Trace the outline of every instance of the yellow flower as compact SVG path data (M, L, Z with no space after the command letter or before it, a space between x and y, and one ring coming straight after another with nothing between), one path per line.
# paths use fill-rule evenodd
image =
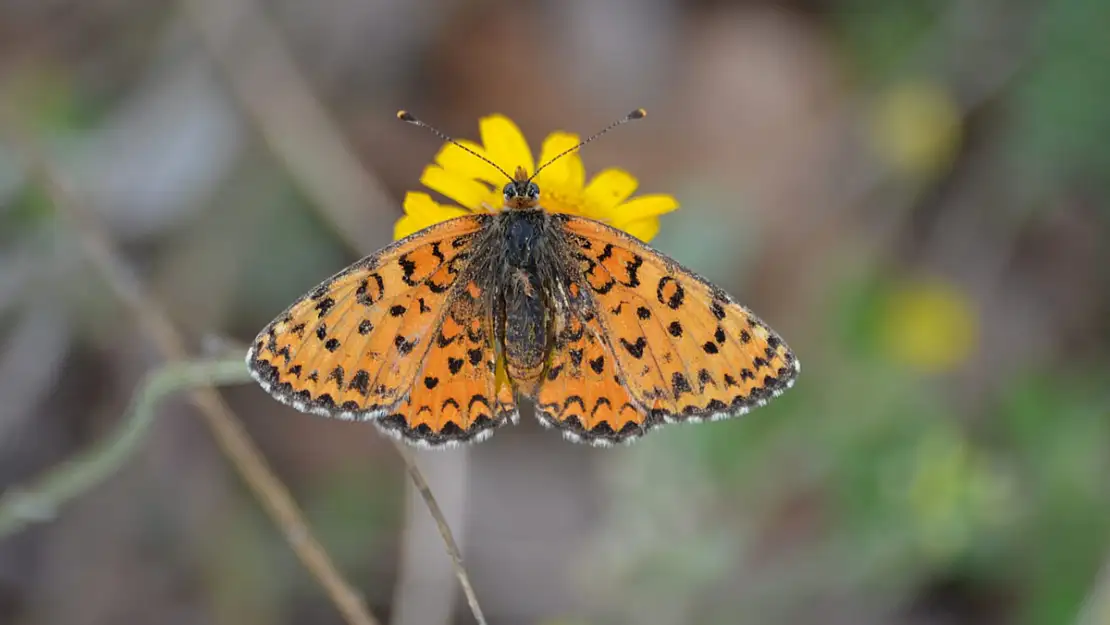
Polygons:
M535 180L540 189L540 205L548 211L578 215L601 221L646 241L654 237L659 229L658 216L676 209L679 205L673 196L660 194L631 197L638 183L635 177L621 169L605 169L588 181L580 154L574 152L562 157L541 171ZM434 224L471 212L500 211L503 205L502 188L509 180L494 167L455 145L446 144L436 156L435 163L426 168L421 177L422 184L459 204L440 204L423 192L407 192L403 205L405 214L395 225L395 238L399 239ZM531 176L537 163L523 135L514 122L502 115L493 115L480 120L481 145L463 139L458 142L490 160L506 172L512 173L520 166ZM581 141L576 134L555 131L544 140L538 161L542 165L564 151L574 147Z
M902 82L881 95L874 109L871 120L871 140L880 157L901 174L920 179L927 179L944 171L954 159L962 138L960 113L952 95L939 84L922 80Z
M977 315L972 303L963 292L953 285L936 280L918 280L902 286L890 295L885 304L883 322L880 327L880 337L888 354L897 360L924 372L936 373L953 370L967 361L977 347L979 331Z

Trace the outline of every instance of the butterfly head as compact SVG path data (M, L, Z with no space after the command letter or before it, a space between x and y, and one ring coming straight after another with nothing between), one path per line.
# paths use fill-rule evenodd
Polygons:
M522 167L518 167L512 180L502 188L506 208L519 210L524 209L533 209L537 208L540 194L540 190L537 184L531 181L527 173Z

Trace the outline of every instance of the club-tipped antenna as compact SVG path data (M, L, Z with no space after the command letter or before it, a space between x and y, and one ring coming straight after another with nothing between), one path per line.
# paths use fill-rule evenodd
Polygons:
M590 136L573 147L566 150L560 153L539 166L536 171L528 180L534 179L543 169L565 156L576 151L615 128L631 121L638 120L646 117L647 113L645 109L641 108L637 108L629 113L625 116L613 122L601 130Z
M445 133L417 118L409 112L405 110L399 110L397 113L397 118L402 121L427 129L442 140L451 144L471 154L490 165L507 177L510 181L514 181L513 177L491 160L460 143Z

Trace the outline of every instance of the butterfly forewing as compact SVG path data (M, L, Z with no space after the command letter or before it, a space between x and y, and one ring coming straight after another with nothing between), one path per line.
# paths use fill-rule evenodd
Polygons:
M430 227L350 266L297 301L259 334L246 357L253 376L276 398L303 411L337 417L369 419L387 415L379 424L391 433L432 444L465 440L504 422L512 411L512 403L497 393L489 363L491 358L488 298L460 296L472 282L467 276L476 241L485 230L490 215L467 215ZM462 379L470 392L465 401L446 402L443 393L423 381L432 374L448 389L455 379ZM482 366L455 367L455 345L482 352ZM444 342L457 327L472 329L473 341ZM389 417L402 409L413 418L402 424ZM475 396L486 396L484 409L481 402L469 402Z

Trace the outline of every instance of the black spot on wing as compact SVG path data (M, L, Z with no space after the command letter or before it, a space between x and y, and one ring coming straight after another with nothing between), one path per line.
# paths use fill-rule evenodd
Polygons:
M418 338L411 341L406 340L404 336L400 335L396 335L394 341L394 345L401 355L408 355L413 349L418 341Z
M480 364L484 355L484 350L480 348L468 350L468 358L470 362L474 367Z
M715 299L710 306L710 310L717 320L721 320L724 319L726 313L720 301Z
M365 370L359 370L352 378L347 388L356 390L364 396L368 396L369 392L369 373Z
M380 301L384 294L384 282L380 274L375 272L371 274L364 280L360 284L356 289L355 293L357 302L362 305L367 306L371 306ZM371 288L371 281L376 288L372 291Z
M604 368L605 364L605 359L603 355L589 361L590 366L593 371L598 374L601 374Z
M559 364L549 369L547 376L547 381L552 381L558 378L563 368L563 364Z
M622 337L619 342L625 350L632 356L637 359L642 358L644 350L647 344L646 338L642 336L637 339L635 343L631 343Z
M700 388L704 389L706 385L711 384L715 384L712 376L708 370L703 368L699 370L698 375L698 380Z
M672 309L676 310L681 307L684 301L685 293L683 287L672 276L664 276L659 281L657 287L657 298L660 303L665 304ZM666 295L669 285L673 289L670 295Z
M328 375L324 383L334 380L338 389L342 389L344 380L344 370L342 366L336 366Z
M398 263L403 271L402 280L407 286L415 286L419 283L411 279L418 265L408 257L410 256L406 253L401 255L398 259Z
M640 286L640 281L638 277L638 270L643 264L643 259L640 255L635 255L632 260L625 264L625 268L628 280L622 283L626 287L634 288Z
M682 373L676 372L672 375L672 390L676 399L684 393L689 393L693 391L686 377Z

